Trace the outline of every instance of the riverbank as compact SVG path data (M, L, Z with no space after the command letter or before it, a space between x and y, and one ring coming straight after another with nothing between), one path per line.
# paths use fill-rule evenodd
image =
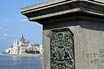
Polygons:
M39 54L0 54L1 55L5 56L9 56L20 57L41 57L41 55Z

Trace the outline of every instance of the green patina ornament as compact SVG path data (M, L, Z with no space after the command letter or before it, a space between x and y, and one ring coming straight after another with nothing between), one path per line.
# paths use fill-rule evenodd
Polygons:
M50 38L51 39L50 42L50 54L51 64L50 65L51 69L74 69L75 62L74 59L74 43L73 36L71 32L67 30L61 30L63 31L59 30L61 31L53 31Z

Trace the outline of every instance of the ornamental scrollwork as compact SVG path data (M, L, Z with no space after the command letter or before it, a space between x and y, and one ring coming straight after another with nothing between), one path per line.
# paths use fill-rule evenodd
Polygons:
M59 30L61 31L52 31L52 33L50 39L50 62L51 60L50 65L51 69L74 69L75 62L74 61L74 41L72 33L68 30L61 30L63 31Z

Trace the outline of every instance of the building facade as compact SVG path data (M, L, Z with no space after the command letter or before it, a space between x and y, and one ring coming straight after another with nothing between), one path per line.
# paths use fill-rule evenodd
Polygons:
M31 44L28 40L27 42L23 35L22 36L19 41L15 40L14 41L11 47L6 49L5 52L8 54L39 54L40 52L40 45L38 44Z

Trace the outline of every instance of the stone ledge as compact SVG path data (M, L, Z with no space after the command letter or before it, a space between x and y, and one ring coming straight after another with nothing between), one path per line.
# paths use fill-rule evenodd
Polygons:
M49 1L42 3L30 6L26 7L21 9L22 14L28 13L29 12L41 10L52 7L64 4L75 2L79 2L79 1L75 1L73 0L71 1L67 1L57 2L53 2ZM104 6L104 3L96 1L80 1L81 2L87 2L92 3L97 5L101 5Z
M51 19L54 17L63 16L66 15L64 16L68 15L69 19L70 18L72 17L69 17L70 15L72 16L74 16L72 15L77 16L79 15L79 16L83 16L87 17L85 16L98 18L101 19L99 18L104 18L104 4L102 3L91 1L62 1L64 2L59 2L48 5L41 6L41 5L37 7L35 7L25 8L21 10L22 14L27 16L28 17L30 21L35 21L40 22L45 21L43 20L48 18L48 19L52 18ZM78 12L78 15L77 14Z

